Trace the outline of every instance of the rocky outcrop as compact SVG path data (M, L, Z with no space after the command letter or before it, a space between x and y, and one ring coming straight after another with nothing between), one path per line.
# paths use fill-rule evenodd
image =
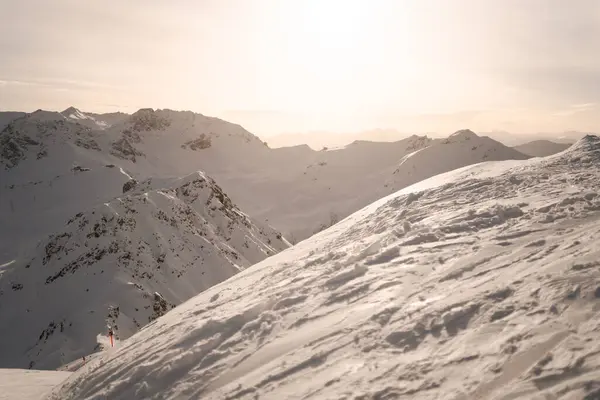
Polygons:
M193 140L185 142L181 147L184 149L188 148L195 151L198 150L206 149L211 147L211 138L205 134L203 132L198 139Z
M144 156L144 153L136 149L133 145L127 138L124 137L119 140L112 143L110 154L121 159L131 161L135 163L137 159L137 157Z
M147 108L145 109L141 109L135 113L130 117L130 121L132 125L132 130L138 132L156 130L164 130L171 125L171 121L170 120L159 115L151 108Z
M138 182L137 180L133 179L131 179L123 184L123 193L125 193L133 189L137 186Z

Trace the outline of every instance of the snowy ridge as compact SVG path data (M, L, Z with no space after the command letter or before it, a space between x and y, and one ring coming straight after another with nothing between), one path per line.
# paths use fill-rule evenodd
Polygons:
M565 152L543 159L480 163L434 177L380 200L317 235L250 268L182 304L127 340L114 354L106 354L72 375L48 399L110 398L115 399L337 399L341 398L496 399L597 398L600 394L600 354L598 348L600 281L599 253L600 199L596 190L600 182L600 137L586 137Z
M203 173L198 172L174 181L169 187L147 191L137 190L135 182L126 182L126 195L86 212L79 213L69 221L65 227L41 243L30 261L11 264L3 268L0 284L0 342L1 365L5 367L52 369L106 346L106 325L112 325L118 340L127 338L141 327L192 296L226 279L247 267L289 246L279 233L252 220L238 209L217 184Z
M524 154L534 157L543 157L555 154L565 150L572 145L569 143L557 143L547 140L536 140L516 146L512 147L516 150Z
M481 137L469 130L460 130L443 140L438 140L429 146L406 156L402 160L394 171L392 177L385 183L390 193L432 176L469 165L487 161L522 160L530 157L487 137Z

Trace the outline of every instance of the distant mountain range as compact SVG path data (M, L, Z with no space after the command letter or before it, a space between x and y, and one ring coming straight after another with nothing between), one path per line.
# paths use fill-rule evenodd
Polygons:
M374 129L352 133L339 133L324 131L318 131L291 133L285 133L263 138L268 142L269 146L275 148L293 146L302 144L306 144L317 151L325 147L338 147L346 145L356 140L386 142L391 142L401 140L411 136L414 133L407 133L392 129ZM512 133L504 131L491 131L489 132L478 132L482 136L487 136L504 144L510 146L514 146L537 140L548 140L560 143L567 143L571 144L588 134L587 132L570 131L566 132L546 133ZM426 135L433 138L444 137L445 135L433 132L427 132Z

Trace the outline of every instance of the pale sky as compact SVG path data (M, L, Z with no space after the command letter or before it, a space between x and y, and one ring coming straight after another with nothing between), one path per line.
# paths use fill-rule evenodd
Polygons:
M117 0L0 0L0 110L32 111L38 108L60 110L72 105L91 112L134 111L143 107L185 109L232 120L261 135L314 130L349 131L377 128L394 128L404 131L453 131L464 127L486 131L497 129L521 132L577 130L600 132L600 1L594 0Z

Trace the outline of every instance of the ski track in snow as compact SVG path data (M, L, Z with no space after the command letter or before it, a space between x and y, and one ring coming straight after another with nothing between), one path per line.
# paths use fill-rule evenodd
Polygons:
M591 399L600 398L600 347L598 343L600 295L600 198L597 191L600 184L600 137L586 137L564 153L542 159L478 164L429 179L376 202L317 235L242 272L196 296L140 330L112 354L103 354L73 375L48 398L52 399L375 399Z

